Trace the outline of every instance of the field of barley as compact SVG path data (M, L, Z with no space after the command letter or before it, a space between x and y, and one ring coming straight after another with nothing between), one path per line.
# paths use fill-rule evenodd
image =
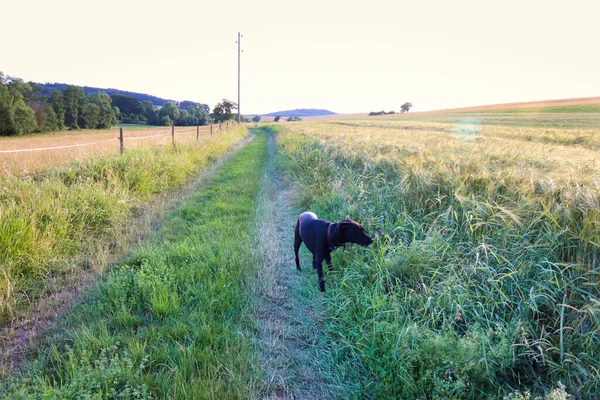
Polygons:
M600 210L600 113L514 115L498 114L419 115L308 122L289 125L279 139L282 162L287 167L298 194L297 205L331 221L355 218L377 239L367 252L357 249L334 255L343 267L328 274L328 308L324 329L341 372L357 398L527 398L528 393L547 394L551 388L586 400L600 397Z

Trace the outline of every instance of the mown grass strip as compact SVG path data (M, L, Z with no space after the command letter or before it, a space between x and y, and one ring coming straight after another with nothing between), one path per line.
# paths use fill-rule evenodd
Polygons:
M259 129L269 134L269 161L265 167L258 199L255 234L257 260L259 264L255 288L255 310L257 322L257 349L263 373L262 383L252 398L263 399L319 399L348 398L349 389L347 383L337 372L336 363L327 348L321 346L321 333L322 315L327 305L327 299L320 295L318 286L312 285L314 281L314 271L306 269L300 274L295 268L292 246L294 238L294 227L299 211L291 208L290 202L293 196L280 165L276 164L276 152L275 137L283 129L282 125L262 125ZM311 265L306 251L302 261L304 265Z
M258 375L251 346L254 324L251 309L252 280L256 272L252 253L250 235L255 222L256 197L266 153L265 137L261 134L229 160L203 190L183 204L150 240L138 249L128 261L111 269L97 286L73 311L71 315L54 328L46 341L42 344L34 362L12 380L6 380L0 395L12 398L155 398L188 399L217 398L222 399L247 398Z

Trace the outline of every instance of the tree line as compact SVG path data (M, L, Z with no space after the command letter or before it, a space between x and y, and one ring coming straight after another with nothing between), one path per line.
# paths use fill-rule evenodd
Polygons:
M412 103L408 102L405 102L401 107L400 113L408 113L411 107L412 108L413 107ZM386 112L382 110L383 111L375 112L373 111L368 114L370 116L374 116L390 114L397 114L395 113L397 112L393 111Z
M145 124L159 126L193 126L224 122L235 118L233 111L237 109L237 104L226 99L215 106L211 115L209 105L187 101L177 103L168 101L158 108L149 100L139 101L136 97L120 94L109 95L102 91L86 94L82 87L71 85L44 95L44 86L33 82L25 82L21 79L6 76L0 71L0 136L9 136L74 129L106 129L119 123Z

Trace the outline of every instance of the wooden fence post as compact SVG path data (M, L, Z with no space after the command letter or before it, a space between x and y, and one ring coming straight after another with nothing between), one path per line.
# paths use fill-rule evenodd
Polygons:
M120 127L120 138L119 136L120 144L120 154L122 155L124 152L124 142L123 133L123 129L124 128Z
M221 123L219 123L219 131L221 131L222 127L221 128Z
M213 133L213 126L211 123L210 128L210 134L212 137Z
M199 125L197 125L197 133L196 140L200 139L199 138Z
M172 123L172 142L173 146L175 145L174 132L175 131L174 128L174 123Z

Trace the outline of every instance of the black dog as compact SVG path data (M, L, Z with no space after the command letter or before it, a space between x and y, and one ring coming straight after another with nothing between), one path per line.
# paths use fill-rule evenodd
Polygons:
M355 243L366 247L373 243L373 239L366 234L364 228L359 224L352 220L345 220L339 223L332 223L328 221L318 219L314 213L310 212L303 212L298 218L295 230L295 240L294 245L296 268L301 271L298 254L300 246L303 242L313 255L313 268L316 268L318 273L320 290L324 292L325 288L322 265L324 259L331 270L332 266L330 254L332 251L346 243Z

